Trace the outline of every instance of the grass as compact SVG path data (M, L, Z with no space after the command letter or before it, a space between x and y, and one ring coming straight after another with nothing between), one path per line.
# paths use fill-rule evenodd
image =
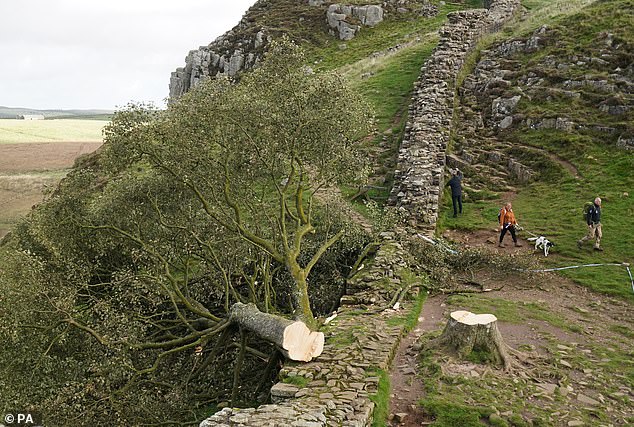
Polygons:
M414 41L419 37L424 40L434 36L435 32L445 23L447 14L454 11L476 6L481 3L476 1L468 4L446 4L439 7L439 15L429 18L421 18L414 13L396 14L390 16L373 28L362 28L356 36L351 40L344 42L336 38L332 37L317 47L309 46L308 58L320 70L331 70L338 69L369 57L376 52L380 52L398 45Z
M522 4L529 12L523 19L508 30L517 35L525 34L546 23L550 23L578 12L596 0L523 0Z
M480 296L476 294L457 294L449 297L447 303L454 306L471 311L475 313L493 313L500 321L518 324L525 323L526 319L540 320L562 329L566 329L575 332L578 330L578 325L571 324L563 319L556 313L550 311L541 304L534 302L525 302L521 303L497 298L488 298Z
M544 57L551 56L562 62L570 61L572 55L600 57L599 49L605 44L602 38L606 31L614 34L614 39L626 46L633 45L631 13L616 13L632 9L632 0L615 0L597 3L585 8L589 1L551 1L537 0L522 2L530 10L526 18L498 38L527 33L546 23L552 28L546 36L547 45L535 53L514 57L522 67L514 72L522 76L532 72L544 78L553 88L522 97L517 113L532 119L564 117L589 128L565 132L553 129L534 130L521 126L503 136L514 143L513 156L539 173L537 180L529 185L518 187L513 202L518 222L529 232L546 236L556 244L549 257L542 260L547 268L595 263L634 263L634 224L630 218L634 216L634 194L630 194L634 186L634 155L616 147L616 136L591 130L594 125L608 126L620 129L630 129L634 116L633 110L621 115L609 115L599 110L598 104L614 96L589 87L581 89L581 97L573 99L563 96L559 87L564 78L576 78L574 73L605 79L608 74L603 65L593 63L576 70L547 69L543 64ZM495 228L498 208L504 203L499 194L467 194L462 217L452 218L451 199L445 192L438 225L440 232L448 228L471 230ZM561 274L596 291L633 300L634 294L626 269L618 267L597 267L566 270ZM589 242L580 251L575 243L587 232L581 213L584 203L593 200L597 195L603 199L603 253L594 252ZM623 47L615 61L631 61L631 49ZM578 179L564 165L564 160L578 170ZM480 178L467 176L466 181ZM512 88L506 95L514 94Z
M379 381L376 393L369 396L370 398L375 405L373 416L372 427L383 427L387 425L387 420L389 413L390 390L391 388L389 375L385 370L378 369L374 371L367 370L371 375L375 375L379 377Z
M289 376L285 377L282 381L283 383L295 385L301 388L305 387L310 381L308 378L301 376L296 375L294 376Z
M547 236L557 244L556 256L544 261L549 266L570 265L594 263L634 262L634 225L630 219L634 214L634 199L626 195L634 186L634 156L628 155L621 150L592 138L581 138L553 130L527 132L517 135L524 144L541 146L564 156L578 168L581 178L577 180L569 176L552 183L537 182L519 192L514 204L516 212L520 213L524 225L535 233ZM600 292L630 298L634 297L625 269L609 267L568 270L563 274ZM579 251L575 242L586 233L586 226L581 215L584 202L593 200L596 195L603 199L602 213L603 237L602 244L605 251L601 253L593 252L589 242Z
M488 416L490 412L485 408L478 408L457 404L447 400L436 398L422 400L420 403L429 414L435 417L434 427L454 427L458 426L465 427L481 427L487 425L480 421L484 417Z
M385 58L378 58L369 64L361 65L353 70L349 70L346 74L351 82L351 86L362 94L374 108L378 131L382 132L394 125L396 115L403 112L408 104L413 84L419 76L422 65L429 58L438 38L434 36L417 43ZM366 79L359 76L369 75Z
M7 119L5 120L0 120L0 144L15 143L56 142L62 141L85 142L98 142L103 140L101 132L107 121L95 120L66 119L62 120L19 120Z
M445 229L455 229L471 231L489 228L494 229L497 224L497 215L501 206L498 193L487 194L485 200L475 200L471 197L463 195L463 213L453 219L453 210L450 191L446 189L443 194L441 210L437 223L438 234L442 234Z

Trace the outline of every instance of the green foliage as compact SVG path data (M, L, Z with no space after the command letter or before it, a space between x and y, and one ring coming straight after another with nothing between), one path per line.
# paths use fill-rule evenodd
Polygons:
M452 289L457 285L457 281L472 278L479 271L495 271L496 275L502 279L507 275L511 274L515 275L518 271L509 271L508 265L512 264L519 270L533 268L532 261L524 257L516 257L512 255L506 257L478 248L469 248L463 249L459 252L454 251L448 244L441 239L438 245L430 245L422 241L413 241L407 242L407 249L417 264L413 266L416 272L428 275L431 289L440 287L444 290Z
M0 407L4 412L31 406L48 416L47 425L81 414L81 423L133 425L170 419L189 420L230 394L234 406L258 400L254 392L275 377L275 371L263 370L261 359L273 354L272 346L247 333L243 342L229 317L231 306L237 301L256 303L261 311L312 316L309 295L337 297L351 259L364 243L363 235L343 219L337 206L326 204L313 195L317 187L364 178L364 165L353 141L367 131L369 120L366 104L333 73L313 74L304 68L302 52L295 46L285 41L273 46L266 62L235 85L223 80L207 80L163 112L144 105L133 105L117 113L105 131L106 143L101 154L82 159L54 193L17 228L3 258L0 339L11 344L0 349L0 385L7 390ZM316 286L311 280L327 278L326 285ZM331 310L331 300L322 305Z

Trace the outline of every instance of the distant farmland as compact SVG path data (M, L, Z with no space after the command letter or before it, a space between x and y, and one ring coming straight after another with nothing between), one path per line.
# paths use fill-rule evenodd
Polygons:
M53 189L79 156L96 150L102 143L102 129L107 121L73 119L55 120L24 120L2 119L0 123L0 239L33 207L44 198L46 190Z
M101 131L107 122L102 120L85 120L75 119L53 120L28 120L4 119L0 121L0 144L13 143L56 142L66 141L83 142L98 142L102 141L102 136Z

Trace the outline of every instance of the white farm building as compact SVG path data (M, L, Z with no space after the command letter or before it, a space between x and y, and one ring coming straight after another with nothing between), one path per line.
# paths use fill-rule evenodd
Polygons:
M45 118L45 116L40 114L22 114L17 116L17 119L26 120L44 120Z

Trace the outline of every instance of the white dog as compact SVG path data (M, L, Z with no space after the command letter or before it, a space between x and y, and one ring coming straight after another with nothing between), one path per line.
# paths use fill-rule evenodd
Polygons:
M548 255L550 248L554 246L555 244L551 242L543 236L538 236L540 237L534 237L527 239L530 241L534 241L535 243L535 250L539 249L543 249L544 253L545 256L549 256Z

